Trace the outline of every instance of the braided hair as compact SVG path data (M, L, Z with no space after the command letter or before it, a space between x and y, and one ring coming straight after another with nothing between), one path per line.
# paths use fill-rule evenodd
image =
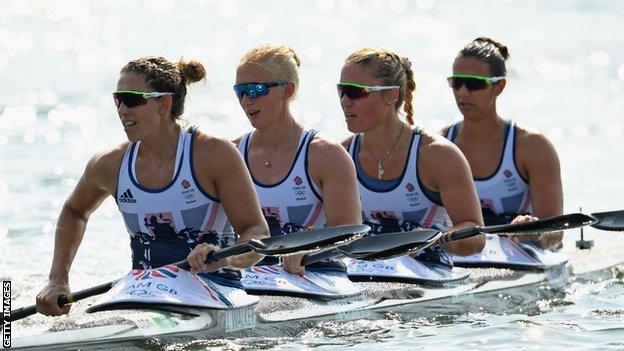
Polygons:
M412 104L413 96L416 86L414 78L414 74L411 68L411 62L405 57L401 57L395 52L381 48L362 48L351 54L346 60L346 62L360 65L374 72L375 77L381 80L383 85L394 85L399 86L399 96L394 106L398 111L402 105L406 115L406 119L409 124L413 126L413 108Z

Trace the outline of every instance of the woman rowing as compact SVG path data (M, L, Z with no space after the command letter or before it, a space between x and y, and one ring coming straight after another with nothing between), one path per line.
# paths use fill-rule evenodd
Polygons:
M419 227L427 228L438 225L453 229L482 224L477 195L473 186L468 163L457 147L438 135L413 126L412 94L415 84L409 61L395 53L381 48L363 48L348 56L342 69L338 91L348 130L355 134L344 141L343 146L348 149L355 164L365 225L371 225L373 233L409 231ZM480 251L484 244L483 234L475 237L445 244L446 250L459 255L468 255ZM402 106L406 115L405 122L398 115Z
M299 84L300 59L289 46L264 44L253 48L242 57L237 69L234 90L243 110L255 130L235 140L252 176L262 209L273 236L287 234L310 227L315 227L362 224L354 168L345 150L338 144L327 141L314 130L307 128L297 121L291 112L290 105L296 96ZM303 275L304 269L301 265L302 254L283 258L283 268L289 273ZM276 259L266 258L263 264L276 264Z
M447 79L464 120L445 128L442 132L447 138L455 143L465 155L471 167L474 180L483 211L486 224L495 224L526 221L562 214L563 201L559 159L553 146L545 136L503 118L497 113L496 100L505 88L507 71L505 63L509 56L507 47L489 38L480 37L474 40L460 51L453 63L453 74ZM541 236L539 243L545 247L557 246L561 242L562 234Z
M37 295L37 310L46 315L59 315L69 312L69 306L58 308L57 297L70 292L68 276L72 262L82 240L89 217L109 195L115 197L130 236L133 269L154 268L187 259L192 269L203 272L214 272L203 277L230 286L241 286L236 280L241 274L229 268L245 268L259 261L261 256L254 253L243 254L208 264L204 263L207 254L217 247L230 245L235 242L268 236L268 228L262 216L250 178L242 159L231 142L202 133L194 128L184 131L177 122L183 112L187 85L205 78L205 69L196 61L173 63L161 57L143 57L128 63L122 70L113 96L119 118L129 141L95 155L89 162L77 185L65 203L59 216L55 238L54 255L47 286ZM235 238L227 219L240 237Z

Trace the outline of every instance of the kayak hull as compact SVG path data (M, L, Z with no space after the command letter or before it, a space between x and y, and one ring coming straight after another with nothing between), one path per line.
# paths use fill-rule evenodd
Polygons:
M139 310L99 312L93 315L85 315L72 322L76 326L70 330L41 330L34 336L14 337L12 347L16 349L31 348L48 350L79 346L117 343L159 336L176 335L176 337L203 338L261 334L267 331L280 331L322 320L342 321L377 317L379 313L396 312L411 314L425 314L450 312L457 313L474 311L493 312L524 306L545 294L555 294L562 290L570 281L603 279L615 276L624 262L623 247L615 247L589 251L578 251L571 254L569 263L551 267L541 272L515 271L508 269L469 269L472 278L466 283L451 287L431 288L401 283L362 283L368 288L363 294L334 300L326 300L276 296L263 297L259 304L234 311L226 310L204 310L188 308L180 308L169 311L153 311ZM13 330L18 329L20 325L14 325Z

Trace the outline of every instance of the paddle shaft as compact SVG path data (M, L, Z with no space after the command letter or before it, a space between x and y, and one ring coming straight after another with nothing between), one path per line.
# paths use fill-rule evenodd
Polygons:
M69 303L75 302L86 298L104 293L111 289L116 281L106 283L90 288L73 293L68 294L59 296L57 301L60 308ZM11 311L11 317L4 320L10 321L18 320L37 313L36 306L32 305L14 310Z
M226 248L213 250L209 253L205 262L207 263L221 260L225 258L253 251L263 254L291 254L314 248L329 247L335 247L338 243L342 243L355 236L360 235L368 231L370 227L363 225L354 225L350 226L343 226L331 227L300 232L300 234L266 238L262 239L253 239L246 242L235 244ZM75 302L86 298L104 293L112 288L116 281L113 281L70 294L58 296L58 304L60 308L68 303ZM11 316L2 320L14 321L37 313L36 306L33 305L11 311ZM171 264L189 270L188 261L184 260Z
M484 233L493 234L501 233L510 234L534 234L536 235L555 231L559 231L596 223L596 218L579 213L562 215L546 218L535 221L510 224L487 226L477 226L465 228L442 234L438 238L437 242L447 243L453 241L465 239ZM341 256L349 256L349 254L342 251L339 249L327 250L310 255L306 255L302 260L303 266L324 260L335 258ZM431 241L427 243L414 237L413 246L405 245L405 241L398 244L407 251L404 252L409 252L410 248L421 246L419 249L423 249L435 243L437 241ZM385 233L371 237L383 242ZM392 250L392 242L388 242L389 246L383 251ZM374 260L376 256L372 255L367 259ZM409 231L404 234L409 235Z
M573 213L545 218L534 221L509 224L486 226L479 226L464 228L450 232L441 237L440 241L444 243L469 238L481 234L496 234L500 233L511 234L520 234L524 235L531 234L541 234L571 229L588 225L594 225L597 221L594 217L579 213Z

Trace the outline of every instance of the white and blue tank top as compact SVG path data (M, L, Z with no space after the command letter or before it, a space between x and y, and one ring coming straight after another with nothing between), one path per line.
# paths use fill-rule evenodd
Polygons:
M482 209L486 212L492 212L496 215L503 217L513 218L516 214L526 214L532 212L530 190L528 180L524 179L516 167L515 156L515 148L516 128L513 122L507 120L505 130L505 139L502 154L497 168L490 176L482 178L473 178ZM446 136L450 141L454 142L456 138L462 122L458 122L449 128ZM486 223L486 225L491 224L495 223Z
M419 227L429 228L436 224L445 227L451 227L452 223L442 203L439 193L429 190L422 184L418 171L418 153L422 136L419 130L414 130L412 136L406 164L400 177L392 180L379 180L367 175L360 165L358 155L361 145L361 135L357 134L350 140L349 153L355 163L357 174L362 211L363 222L371 227L370 234L376 234L400 231L410 231Z
M141 269L154 268L186 259L191 250L199 243L208 243L222 248L233 244L236 238L220 202L205 191L198 183L192 161L193 157L193 142L196 130L192 128L187 131L181 129L177 147L174 173L170 183L159 189L150 189L139 184L136 174L136 161L140 146L140 141L130 143L125 153L119 170L118 183L115 197L131 240L132 260L133 269ZM234 271L222 269L215 274L224 278L235 279L241 276Z
M309 146L317 131L312 130L301 133L299 144L295 158L289 170L284 178L273 184L265 184L252 177L264 216L267 221L272 236L288 234L310 227L323 228L326 223L322 194L319 187L314 182L310 174L308 162ZM248 155L249 146L252 133L248 133L241 138L238 146L239 152L243 155L245 162L249 168Z

